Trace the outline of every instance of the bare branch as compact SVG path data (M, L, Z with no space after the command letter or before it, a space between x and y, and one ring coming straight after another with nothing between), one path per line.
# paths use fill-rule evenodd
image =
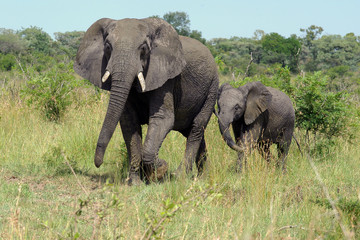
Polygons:
M253 58L253 52L251 52L250 55L251 58L247 66L246 70L244 74L243 81L248 75L249 69L254 59Z

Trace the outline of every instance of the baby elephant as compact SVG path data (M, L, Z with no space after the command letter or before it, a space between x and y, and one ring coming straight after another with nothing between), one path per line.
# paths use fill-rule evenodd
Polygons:
M276 89L264 86L261 82L252 82L238 88L234 88L227 83L223 84L219 89L218 104L218 112L217 116L221 133L228 146L237 151L238 151L238 170L241 172L244 152L249 151L256 146L264 158L269 162L270 158L270 145L275 143L277 146L279 158L277 163L278 167L281 163L282 170L286 172L285 161L292 139L294 128L295 113L291 101L287 95ZM234 134L236 141L235 143L229 131L230 124L232 124Z

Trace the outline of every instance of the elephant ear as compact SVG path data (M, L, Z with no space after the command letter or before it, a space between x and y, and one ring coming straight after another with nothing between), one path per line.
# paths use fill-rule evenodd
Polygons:
M244 116L245 124L248 125L252 123L258 118L260 114L267 110L270 104L272 97L271 93L270 93L264 85L260 82L252 82L247 84L246 83L245 87L248 91L246 103L246 107Z
M163 20L158 18L148 18L143 20L148 24L150 31L149 35L150 45L150 54L148 66L145 72L146 91L150 91L160 87L169 79L174 78L182 72L186 64L182 45L180 41L179 36L175 30L170 24Z
M75 72L95 85L103 89L110 90L111 85L110 81L105 82L107 83L102 83L101 78L104 74L107 62L104 55L104 41L110 30L115 24L115 20L104 18L97 21L93 24L90 27L86 32L83 38L77 53L75 62L74 67Z

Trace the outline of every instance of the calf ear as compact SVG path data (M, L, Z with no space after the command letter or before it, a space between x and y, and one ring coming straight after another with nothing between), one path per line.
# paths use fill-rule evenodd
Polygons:
M272 97L271 93L270 93L264 85L260 82L252 82L245 85L245 86L248 91L246 103L246 107L244 116L245 124L248 125L252 123L258 118L260 114L267 110L271 101Z

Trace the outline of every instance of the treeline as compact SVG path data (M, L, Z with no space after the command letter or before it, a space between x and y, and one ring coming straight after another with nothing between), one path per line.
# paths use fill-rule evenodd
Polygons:
M345 36L335 35L321 35L324 31L322 27L312 25L306 29L301 29L303 36L292 35L288 38L276 33L266 33L261 30L256 30L252 38L234 37L228 38L217 38L209 40L204 39L200 31L190 29L190 23L189 16L183 12L170 12L161 17L172 24L179 34L195 38L207 45L218 62L222 75L231 74L235 76L242 74L249 76L265 73L268 67L275 65L288 66L292 73L326 71L333 75L345 75L349 72L358 71L360 60L360 37L348 32ZM38 27L31 27L22 30L0 29L0 70L5 71L11 71L20 61L26 64L36 65L39 71L64 58L74 59L77 50L85 31L77 31L61 33L55 33L55 39Z
M59 62L64 61L64 59L73 59L79 46L84 33L83 31L77 31L62 33L59 32L55 33L55 40L51 38L51 36L40 28L36 27L32 27L21 30L0 29L0 70L5 71L11 71L13 68L18 67L22 64L28 66L35 67L39 72L47 69Z
M255 31L253 38L249 38L233 37L229 39L219 38L211 40L207 42L214 56L217 56L224 62L225 66L222 70L223 74L244 72L251 58L255 64L250 68L249 75L253 75L261 73L269 66L279 64L283 67L288 66L292 73L322 71L334 71L340 73L358 70L360 61L360 37L350 33L344 36L336 35L322 35L323 29L320 27L312 25L306 29L301 29L305 36L299 36L293 35L287 38L277 33L271 33L267 34L260 30Z
M300 29L305 34L301 36L293 35L287 38L277 33L266 33L261 30L256 30L252 38L234 37L228 38L217 38L206 41L202 36L201 32L196 30L190 30L190 21L188 16L184 11L164 14L163 18L173 25L179 34L195 38L207 45L218 62L220 72L225 75L230 74L237 76L244 74L251 76L265 73L268 67L275 65L288 66L292 73L322 71L326 71L333 76L343 76L358 71L360 62L360 37L350 33L344 36L336 35L322 35L324 30L320 27L312 25L306 29ZM9 72L21 62L35 66L40 71L49 67L56 62L65 58L74 59L77 50L85 31L77 31L61 33L55 33L55 39L38 27L32 27L21 30L0 29L0 70Z

